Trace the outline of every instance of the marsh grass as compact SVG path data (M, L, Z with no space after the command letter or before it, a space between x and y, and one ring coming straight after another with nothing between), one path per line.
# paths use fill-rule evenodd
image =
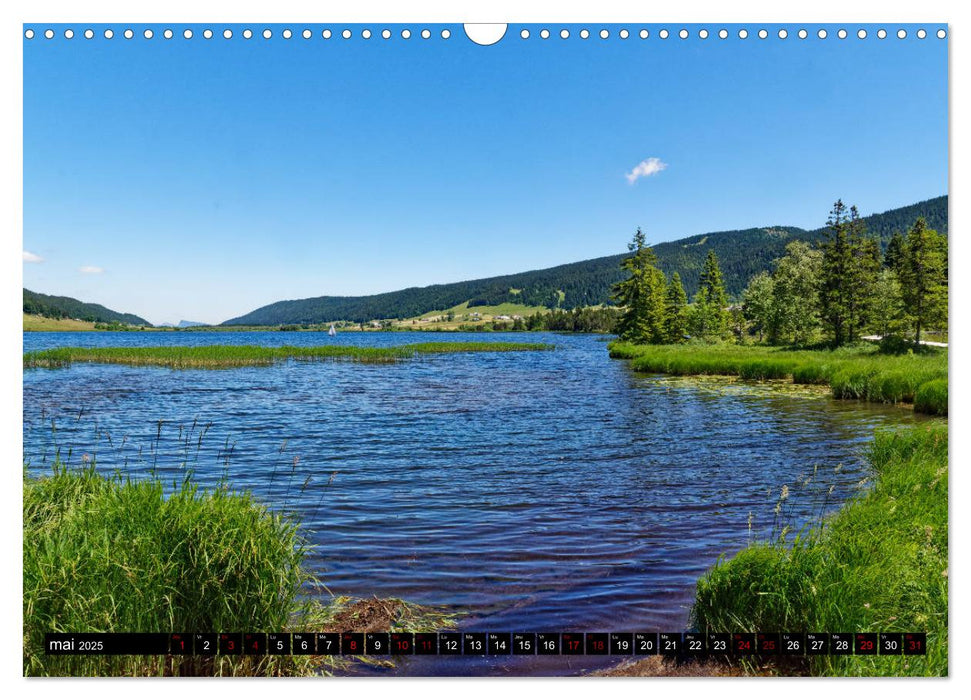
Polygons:
M615 341L609 347L611 357L630 360L632 368L638 371L676 375L727 375L755 381L786 379L797 384L816 384L829 385L835 398L864 400L873 402L914 404L915 411L937 415L947 415L947 352L925 350L916 354L885 354L874 346L856 346L834 350L792 350L777 348L744 346L636 345Z
M392 363L428 354L483 352L506 352L552 350L553 346L538 343L486 342L429 342L391 347L369 347L332 345L311 347L284 346L274 347L247 345L243 346L141 347L60 348L23 353L23 368L61 368L78 362L140 366L158 366L179 369L212 369L248 366L265 366L289 360L308 361L343 360L367 363Z
M698 584L691 624L701 631L720 632L742 631L927 632L927 656L820 656L807 659L813 675L900 675L939 676L948 674L948 427L936 423L904 430L877 433L868 457L877 477L870 488L831 517L787 540L785 531L769 542L752 544L730 559L720 561Z
M915 410L925 413L929 413L941 415L946 415L948 411L948 385L947 380L941 379L936 379L920 385L916 393L914 402Z
M83 408L66 415L41 411L37 428L48 435L39 466L25 472L23 490L24 560L24 675L66 676L168 675L291 676L331 674L352 663L344 657L44 656L42 644L44 632L322 631L355 621L349 612L360 608L360 601L333 595L302 566L310 547L307 531L298 526L301 511L289 499L304 499L308 487L320 490L310 521L324 505L336 471L317 480L294 471L300 460L284 440L276 451L265 498L275 505L270 510L250 493L231 489L230 468L237 445L231 434L211 448L213 422L153 420L146 444L136 446L128 436L113 436ZM454 627L456 614L393 599L379 602L395 614L386 620L393 630ZM219 477L205 488L195 481L197 470ZM79 439L92 441L85 451L68 447ZM113 471L96 463L102 455L118 467Z
M25 478L23 486L25 675L84 675L93 670L109 675L177 672L156 660L137 657L44 657L42 644L44 632L284 631L302 610L297 595L310 578L300 565L308 548L295 523L269 511L246 494L219 488L205 492L187 481L168 493L159 479L134 480L98 475L93 464L75 470L56 463L50 475L39 479ZM273 659L272 668L247 668L246 673L282 672L289 661ZM243 672L229 661L221 673Z
M39 478L24 477L23 496L24 676L160 676L164 675L279 676L328 674L347 665L348 660L330 657L272 656L255 657L85 656L46 656L43 652L44 632L71 632L316 631L345 622L356 601L338 596L325 605L301 593L321 586L301 564L310 547L294 521L257 503L248 493L230 491L226 486L204 491L187 479L174 490L155 478L136 480L98 474L93 463L72 469L56 461L49 475ZM394 600L381 602L395 613L388 621L390 629L444 629L455 625L455 615L431 608Z

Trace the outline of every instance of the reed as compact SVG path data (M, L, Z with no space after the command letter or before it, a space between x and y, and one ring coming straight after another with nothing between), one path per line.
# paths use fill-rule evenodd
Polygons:
M311 347L282 346L278 347L247 345L227 345L160 347L108 347L86 348L71 347L29 352L23 354L24 369L67 367L74 363L120 364L131 366L156 366L177 369L214 369L250 366L265 366L288 361L311 361L340 360L367 363L392 363L431 354L486 352L510 352L552 350L554 346L539 343L489 342L428 342L390 347L369 347L332 345Z
M939 379L927 382L919 386L915 396L915 410L927 413L942 415L946 415L948 411L948 386L946 380Z
M187 479L174 489L155 478L136 480L99 475L92 461L77 469L55 461L49 476L23 479L23 604L24 634L23 671L25 676L160 676L164 675L295 676L328 674L345 665L347 660L312 656L213 657L121 656L46 656L43 651L44 632L189 632L198 631L309 632L354 622L347 618L356 601L338 596L325 605L305 593L320 586L302 564L310 547L293 520L270 511L245 492L231 492L226 484L205 492ZM379 601L395 614L386 621L391 629L425 630L455 626L455 615L397 600Z
M255 502L249 495L220 489L202 491L187 481L167 494L159 479L135 480L100 476L92 465L73 469L56 463L49 477L25 480L23 489L24 563L24 675L157 675L179 672L173 665L155 657L46 657L42 648L44 632L282 631L301 610L298 593L311 580L300 564L308 548L296 525ZM251 660L225 661L220 674L279 673L300 660L263 660L261 668Z
M948 427L935 421L933 425L877 433L868 458L877 476L871 489L789 543L782 537L774 541L751 545L729 560L722 560L699 581L692 613L692 625L702 632L762 631L895 632L927 632L927 656L814 656L805 660L814 675L853 676L945 676L948 672Z
M748 380L787 380L797 384L829 384L835 398L863 400L874 402L914 404L915 411L937 415L947 415L947 351L926 351L916 354L884 354L875 346L857 346L832 350L793 350L781 348L724 345L718 346L673 345L669 346L636 345L616 342L609 346L611 357L630 360L632 368L638 371L676 375L718 375L735 376ZM924 400L915 400L924 386Z

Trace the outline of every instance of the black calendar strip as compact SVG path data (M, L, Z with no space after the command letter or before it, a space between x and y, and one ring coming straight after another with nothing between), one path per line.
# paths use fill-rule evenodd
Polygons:
M45 653L52 655L334 655L361 656L448 655L461 656L570 655L635 656L664 655L684 657L703 656L886 655L926 655L926 633L790 633L594 632L453 632L430 633L393 632L367 633L156 633L50 633L45 635Z

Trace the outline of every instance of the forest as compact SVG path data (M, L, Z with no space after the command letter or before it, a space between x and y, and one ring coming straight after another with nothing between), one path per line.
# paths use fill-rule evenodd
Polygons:
M134 314L117 312L98 304L86 303L70 297L46 295L23 289L23 313L55 319L63 319L67 318L99 323L112 324L123 324L141 326L152 326L149 322Z
M676 344L698 339L707 342L756 340L775 345L803 345L822 342L838 348L869 334L890 343L892 338L920 342L929 330L946 334L948 303L947 237L931 228L924 217L918 216L903 233L894 230L884 247L855 208L838 200L831 210L826 228L816 244L801 240L789 241L780 257L750 278L737 303L731 303L718 256L710 249L704 261L692 304L677 271L667 277L640 227L629 245L630 255L620 263L626 277L614 287L613 301L623 310L614 329L621 340L636 344Z
M626 255L620 254L557 266L552 268L484 279L414 288L363 297L326 296L297 300L280 301L227 321L222 325L268 325L321 323L335 321L365 322L376 319L404 319L469 302L469 306L496 305L507 302L567 310L613 303L612 288L626 276L620 265ZM718 257L725 291L729 299L738 299L754 274L770 269L774 261L782 257L791 241L802 241L815 246L826 236L827 226L811 231L789 226L766 227L703 234L653 246L658 268L667 275L678 272L685 292L690 298L697 294L709 253ZM869 234L884 250L895 233L903 233L921 216L929 227L947 236L947 195L862 218Z

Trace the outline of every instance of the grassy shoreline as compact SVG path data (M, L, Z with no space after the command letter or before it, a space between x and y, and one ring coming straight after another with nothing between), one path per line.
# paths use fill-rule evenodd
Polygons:
M878 432L867 456L876 476L871 489L816 526L793 537L784 530L777 540L750 545L730 559L720 559L698 583L691 627L703 632L765 631L874 632L927 632L927 656L820 656L803 659L810 675L852 676L947 676L948 670L948 428L946 422L936 420L922 426ZM609 345L611 357L630 359L634 370L675 375L726 375L752 380L784 379L799 384L827 384L835 397L892 403L913 402L914 411L946 417L948 396L947 352L897 355L881 354L876 346L820 351L732 346L640 346L616 342ZM746 664L745 673L760 675L773 672L773 666L757 660Z
M876 346L859 346L837 350L791 350L780 348L741 346L639 345L614 341L608 346L611 357L630 360L631 367L636 371L676 375L713 375L734 376L748 380L784 379L796 384L818 384L830 386L834 398L864 400L873 402L913 404L915 411L932 415L947 416L947 351L895 355L881 354Z
M553 346L541 343L473 342L429 342L382 348L332 345L311 347L282 346L272 347L248 345L242 346L211 346L65 348L28 352L23 355L24 369L67 367L74 363L121 364L131 366L156 366L180 369L212 369L248 366L266 366L289 360L311 361L342 360L366 363L390 363L414 358L420 355L477 352L552 351Z
M307 548L294 523L272 513L245 494L218 489L205 493L187 482L168 495L159 480L134 481L100 476L92 466L72 470L56 463L49 477L23 479L24 552L24 675L160 675L179 672L157 657L84 657L43 655L44 632L157 632L223 630L277 631L286 629L295 615L311 612L302 608L297 595L310 578L300 565ZM267 660L258 669L251 659L221 660L222 669L208 669L210 673L241 674L293 672L302 661L289 657ZM205 674L207 662L199 658L194 669L184 668L182 673Z
M23 490L23 640L23 672L25 676L301 676L329 674L348 666L347 659L325 656L46 656L43 651L44 632L150 632L237 631L276 632L408 630L425 631L454 627L454 615L394 599L357 601L339 596L326 605L301 594L319 585L302 564L310 547L294 522L269 510L245 492L231 492L224 486L207 492L187 481L169 490L157 479L132 480L100 475L92 465L72 470L58 463L49 475L40 478L24 477Z
M702 632L761 631L772 630L850 632L927 632L927 656L807 656L808 671L813 675L842 676L947 676L948 668L948 426L936 424L877 433L868 457L877 477L872 488L817 527L788 541L783 536L775 541L749 546L730 559L721 561L699 581L692 617L694 626Z

